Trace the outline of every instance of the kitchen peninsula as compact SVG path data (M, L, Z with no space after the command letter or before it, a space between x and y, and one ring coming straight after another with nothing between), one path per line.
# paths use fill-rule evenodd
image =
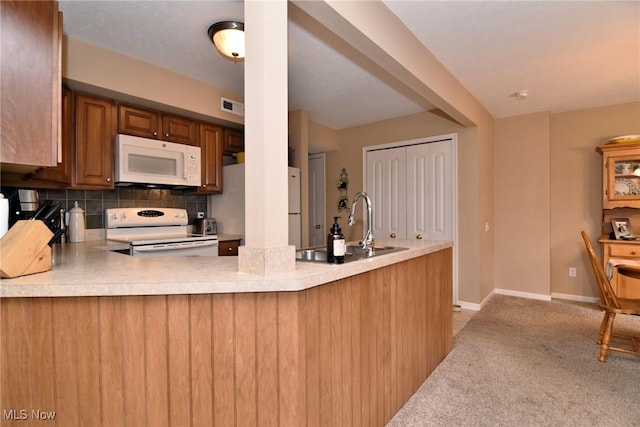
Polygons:
M385 425L452 348L452 246L450 242L379 241L409 249L386 255L339 265L297 262L295 271L266 277L237 272L237 257L165 258L129 257L109 250L105 241L56 245L52 271L0 282L2 327L2 408L4 415L0 425L20 424L6 414L54 413L58 425L190 425Z

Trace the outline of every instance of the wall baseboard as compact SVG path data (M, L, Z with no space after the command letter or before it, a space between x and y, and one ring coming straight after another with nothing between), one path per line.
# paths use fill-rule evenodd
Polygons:
M533 293L503 289L494 289L495 294L525 298L530 299L540 300L547 301L551 301L552 298L551 295Z
M490 292L480 304L461 301L458 301L458 305L459 305L464 309L475 311L480 311L484 305L488 302L495 293L495 290L494 290Z
M480 311L489 300L496 294L531 299L546 301L550 301L554 299L568 300L573 301L591 303L596 303L599 299L596 297L592 297L559 293L551 293L551 295L540 294L517 291L502 289L495 289L479 304L462 301L458 301L458 304L464 309L475 311Z
M577 295L558 293L552 293L551 296L554 299L558 299L576 301L580 302L595 303L600 299L596 297L590 297Z

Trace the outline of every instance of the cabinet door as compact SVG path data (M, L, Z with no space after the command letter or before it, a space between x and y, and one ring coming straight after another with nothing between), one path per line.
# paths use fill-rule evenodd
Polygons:
M230 129L224 129L224 145L223 149L225 153L236 153L244 151L244 133L242 130Z
M57 1L0 1L0 49L2 56L0 63L0 125L1 133L0 145L4 170L9 163L17 171L29 171L35 169L31 166L56 166L58 162L59 122L61 75L61 18L58 13Z
M202 164L202 185L197 191L201 193L218 193L222 191L222 136L223 132L221 127L207 124L200 124L200 141Z
M230 241L220 241L219 245L218 256L238 256L238 251L240 240L234 240Z
M62 93L62 134L61 132L62 143L61 162L55 167L48 168L36 174L32 180L28 181L29 186L35 188L64 188L71 184L72 167L73 157L72 153L73 141L73 126L74 122L73 118L72 93L65 89Z
M114 189L113 179L114 157L114 139L116 132L116 110L114 104L106 99L96 98L84 95L77 95L75 99L76 116L75 131L75 164L74 179L72 185L75 188L100 189Z
M406 151L405 147L367 152L367 177L366 190L372 200L373 208L373 231L374 237L388 237L402 239L406 238ZM367 213L362 205L362 214Z
M610 209L622 207L640 208L640 149L625 149L618 152L614 151L607 152L603 158L603 183L604 187L603 196L603 209Z
M162 139L167 141L195 146L199 146L198 137L198 124L196 121L184 118L164 114L162 118L162 126L163 134Z
M446 240L452 240L454 227L453 220L453 167L452 144L449 140L416 145L407 147L407 238Z
M154 139L160 139L161 114L155 111L142 109L137 107L123 105L119 105L118 110L118 132L124 134Z

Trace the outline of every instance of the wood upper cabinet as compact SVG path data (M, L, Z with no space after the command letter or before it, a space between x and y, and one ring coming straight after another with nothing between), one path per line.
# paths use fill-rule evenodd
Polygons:
M225 128L224 131L224 142L223 149L225 153L236 153L244 151L244 132L241 130Z
M196 146L199 146L198 137L198 123L197 121L180 117L163 114L162 119L162 129L163 131L162 140Z
M147 110L136 107L125 105L118 105L118 133L125 134L154 139L159 139L161 131L161 113L155 111Z
M62 18L56 1L4 1L0 2L0 49L2 56L0 63L0 94L0 148L2 155L2 169L25 173L35 170L39 166L55 166L58 162L60 98L61 84L61 54Z
M65 88L62 93L62 122L61 120L62 130L61 135L62 143L61 162L57 166L45 169L35 174L31 180L26 181L23 185L27 185L33 188L64 188L70 185L72 181L72 175L73 155L72 151L73 143L73 127L74 123L73 116L73 94Z
M166 141L185 144L189 145L198 146L198 122L194 120L163 113L153 110L122 104L118 106L118 131L119 133L155 139L161 139Z
M72 188L101 189L114 189L114 138L117 130L116 119L116 108L111 100L78 94L75 98L75 139L74 143L75 161L75 167L72 184Z
M631 143L627 144L607 144L599 146L595 149L602 154L602 181L603 209L609 209L626 207L631 208L640 208L640 143Z
M202 164L202 186L198 188L198 193L218 193L222 192L222 145L223 129L218 126L203 123L200 126L200 141Z
M24 174L9 174L2 177L3 186L14 187L26 187L36 189L61 189L66 188L70 185L72 180L73 148L73 108L72 101L73 97L71 92L65 89L62 93L62 128L61 137L62 141L61 152L61 162L54 167L42 168L32 173Z

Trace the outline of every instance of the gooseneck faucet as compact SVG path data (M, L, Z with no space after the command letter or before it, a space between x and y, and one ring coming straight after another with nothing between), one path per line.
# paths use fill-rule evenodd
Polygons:
M357 202L361 199L363 199L366 205L367 211L367 216L366 231L364 235L363 240L359 243L361 248L367 253L367 256L371 256L375 253L374 248L374 239L372 231L373 224L372 217L373 208L371 200L369 196L366 192L359 192L355 194L348 219L348 225L352 227L355 222L354 217L356 212Z

